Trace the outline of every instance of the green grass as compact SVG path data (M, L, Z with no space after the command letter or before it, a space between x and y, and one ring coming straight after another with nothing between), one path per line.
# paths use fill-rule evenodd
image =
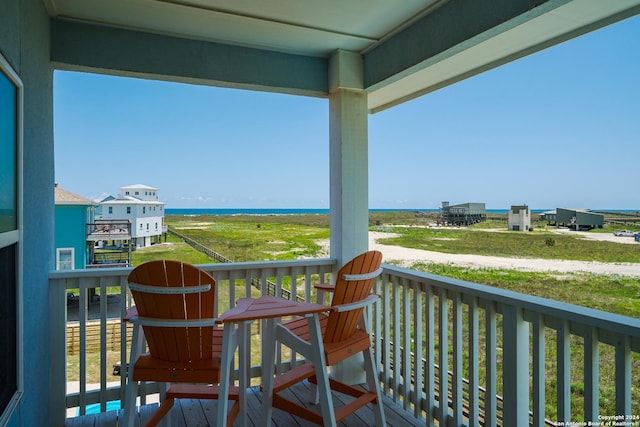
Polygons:
M285 260L318 256L322 248L316 241L329 238L328 215L307 215L231 216L200 216L196 218L189 218L168 215L165 219L166 224L171 228L182 234L195 240L214 251L236 262L274 260Z
M583 306L632 317L640 318L640 279L618 276L591 274L587 273L557 274L541 272L528 272L482 268L475 268L459 267L451 265L416 263L410 267L417 270L504 289L526 294Z
M203 253L197 251L177 237L175 235L168 233L166 243L138 249L132 253L132 265L136 266L148 261L159 259L166 259L178 260L192 264L198 264L215 263L216 261Z

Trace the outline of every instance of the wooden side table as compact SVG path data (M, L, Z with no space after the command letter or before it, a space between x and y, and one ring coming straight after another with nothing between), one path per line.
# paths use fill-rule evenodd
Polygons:
M219 395L217 421L217 426L226 426L227 421L228 401L225 397L229 394L230 378L230 369L233 356L231 337L231 332L234 324L238 324L239 331L239 368L240 384L248 384L246 368L248 364L246 350L244 346L249 335L249 324L256 320L262 321L262 383L263 389L262 412L262 426L270 426L271 422L275 361L275 350L276 346L275 331L279 318L298 315L307 317L311 334L321 338L318 314L332 309L320 304L292 301L277 297L263 296L256 299L252 298L244 298L237 301L237 305L217 318L217 322L224 324L224 332L219 390ZM241 404L239 418L242 426L246 426L246 409Z

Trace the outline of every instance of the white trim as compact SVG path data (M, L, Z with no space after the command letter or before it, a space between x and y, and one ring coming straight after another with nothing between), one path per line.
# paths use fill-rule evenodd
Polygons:
M370 305L377 301L380 297L376 294L370 294L364 299L356 302L328 307L331 311L344 312L353 310L365 307Z
M16 172L17 180L16 184L17 207L17 230L0 233L0 249L16 243L16 279L17 283L16 296L16 327L17 341L16 345L17 371L17 389L6 408L0 408L0 425L6 425L17 407L24 392L24 359L23 299L23 223L23 206L24 202L23 193L23 138L24 116L24 87L19 76L0 52L0 69L16 87L17 104L16 109L16 137L17 141L16 154Z
M343 275L343 279L347 281L351 281L366 280L378 277L383 271L383 270L382 266L376 270L372 272L368 273L358 274L347 274Z
M211 289L211 285L209 284L193 286L179 287L171 287L147 285L140 284L133 282L129 282L129 286L130 290L148 293L157 294L189 294L205 292L209 291Z
M10 230L12 231L2 232L0 234L0 248L2 248L8 246L17 242L20 240L20 231L18 230Z
M69 261L64 261L65 263L70 262L71 268L65 268L64 270L74 270L75 268L75 248L71 247L66 247L68 248L56 248L56 270L62 270L60 267L61 262L60 257L61 253L63 252L70 251L71 253L71 260Z
M164 319L134 316L129 321L134 324L139 324L143 326L164 327L208 327L215 326L217 321L215 318L189 319Z

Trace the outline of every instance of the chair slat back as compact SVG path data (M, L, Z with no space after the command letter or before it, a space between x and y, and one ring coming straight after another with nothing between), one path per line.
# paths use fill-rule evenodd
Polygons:
M210 285L209 290L198 292L173 293L161 294L132 289L131 291L140 317L171 320L169 319L192 320L213 317L215 300L215 279L207 273L192 265L176 261L165 260L149 261L135 268L128 277L129 282L147 286L181 288L187 291L190 286ZM152 357L173 362L185 362L212 359L213 335L212 327L161 327L144 325L143 329Z
M376 279L372 277L364 279L354 280L347 280L349 275L358 275L372 273L379 269L382 261L382 253L378 251L369 251L358 256L342 267L338 272L331 302L331 306L357 302L363 300L371 293L373 285ZM324 343L338 342L342 341L352 336L355 332L357 328L363 312L362 308L343 312L330 312L327 325L324 336Z

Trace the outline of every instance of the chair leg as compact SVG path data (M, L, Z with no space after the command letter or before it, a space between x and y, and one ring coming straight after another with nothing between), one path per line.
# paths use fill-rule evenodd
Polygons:
M270 427L272 422L273 395L275 368L274 362L275 358L276 338L276 319L269 318L263 320L262 327L263 338L262 343L262 388L263 386L262 401L261 425L265 427Z
M374 365L374 361L372 349L370 347L363 351L366 376L369 391L375 391L377 398L377 404L373 408L377 427L382 427L386 426L386 422L378 378Z
M317 314L305 316L308 318L311 347L311 359L316 371L317 385L319 396L319 403L325 427L336 427L336 419L332 399L325 359L323 349L321 330L319 320Z
M168 390L170 386L169 382L168 383L160 384L160 399L161 407L165 404L166 396ZM171 416L165 417L164 415L160 420L159 425L162 427L171 427ZM174 400L172 398L169 408L167 409L167 413L174 405Z
M246 402L245 403L246 394L249 384L247 373L250 369L250 358L247 351L247 342L250 338L250 322L243 322L239 324L238 344L239 356L239 384L238 409L240 418L239 423L239 427L245 427L248 425L246 412L245 408ZM232 420L234 417L230 417Z
M174 405L174 398L164 399L160 405L158 409L147 422L144 427L154 427L160 423L170 418L171 417L165 417L169 412Z
M217 426L226 426L228 419L228 407L229 409L228 397L231 378L230 368L233 360L235 336L232 336L233 328L233 323L225 323L224 328L222 350L222 355L220 373L219 396L218 403Z
M138 393L138 385L137 381L132 381L130 378L127 384L125 392L125 403L123 409L123 414L124 418L122 426L126 427L133 427L135 419L137 413L136 408L136 397Z
M129 365L127 371L127 381L125 393L125 404L123 409L124 415L123 426L128 427L133 427L137 413L136 406L136 401L138 394L138 382L133 380L135 362L137 358L144 340L140 325L134 324L133 331L131 349L129 361Z

